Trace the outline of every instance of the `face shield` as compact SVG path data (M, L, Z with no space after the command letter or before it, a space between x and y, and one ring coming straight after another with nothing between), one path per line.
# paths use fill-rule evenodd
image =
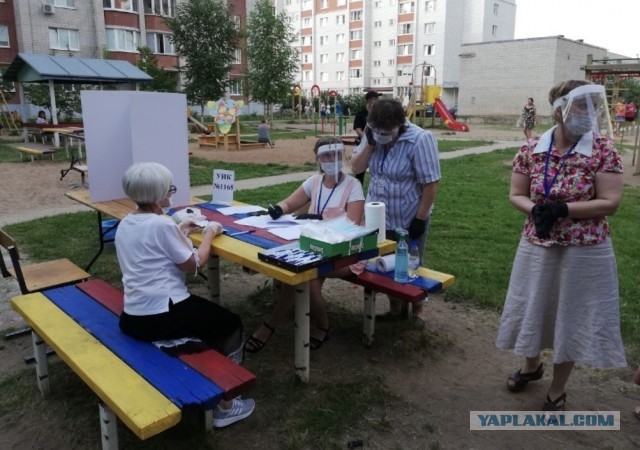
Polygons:
M320 164L322 171L326 174L332 176L337 180L342 169L342 160L344 152L344 145L341 143L333 143L331 144L322 145L318 148L317 155L317 159Z
M612 136L612 130L608 107L604 85L584 85L574 89L567 94L555 100L553 104L553 111L561 107L562 117L562 122L567 132L574 136L581 136L590 131L603 135Z

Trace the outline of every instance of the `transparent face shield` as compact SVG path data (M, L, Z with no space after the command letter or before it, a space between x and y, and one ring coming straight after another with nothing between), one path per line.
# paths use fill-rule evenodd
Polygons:
M562 116L562 122L566 131L571 135L576 136L581 136L590 131L603 135L612 136L612 129L604 85L584 85L574 89L567 94L555 100L553 104L553 109L561 108Z
M317 152L317 158L322 170L325 174L333 176L337 180L342 169L342 163L344 152L344 145L340 143L333 143L320 146Z

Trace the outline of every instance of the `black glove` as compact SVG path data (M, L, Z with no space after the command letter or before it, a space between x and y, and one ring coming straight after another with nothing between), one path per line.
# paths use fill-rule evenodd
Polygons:
M270 206L268 209L268 213L274 221L275 220L279 218L284 214L283 209L278 205L274 205L276 206Z
M411 222L408 232L409 232L409 236L411 240L416 240L420 238L424 234L426 227L426 221L415 217Z
M548 239L550 236L550 232L556 219L553 214L548 204L544 204L540 205L534 205L531 211L532 214L537 236L542 239Z
M301 220L323 220L323 219L322 215L309 213L304 213L306 214L301 214L297 216L296 215L296 219Z
M373 132L371 128L367 125L364 130L368 145L375 146L376 144L376 142L373 136Z
M546 204L554 218L563 218L568 216L568 205L564 202L548 202Z

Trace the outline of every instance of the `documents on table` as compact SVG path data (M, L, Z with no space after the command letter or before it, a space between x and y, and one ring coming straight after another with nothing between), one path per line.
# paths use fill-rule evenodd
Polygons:
M255 205L244 205L242 206L232 206L228 207L220 208L216 211L224 215L245 214L261 211L266 211L266 209L262 207Z
M286 227L269 228L267 231L272 234L286 240L298 240L300 237L301 229L301 225L294 225Z

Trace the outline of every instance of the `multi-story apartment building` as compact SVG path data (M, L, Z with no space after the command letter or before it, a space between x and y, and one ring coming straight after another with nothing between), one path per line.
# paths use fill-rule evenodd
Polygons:
M276 10L286 12L291 18L298 40L295 44L300 53L299 81L305 95L310 95L312 86L317 85L323 90L334 90L343 95L361 93L366 89L388 92L397 97L406 96L411 88L412 75L421 82L423 77L417 67L425 62L428 71L427 84L437 84L443 87L442 98L449 104L457 103L461 47L462 43L495 41L512 39L514 35L516 6L513 0L275 0Z

